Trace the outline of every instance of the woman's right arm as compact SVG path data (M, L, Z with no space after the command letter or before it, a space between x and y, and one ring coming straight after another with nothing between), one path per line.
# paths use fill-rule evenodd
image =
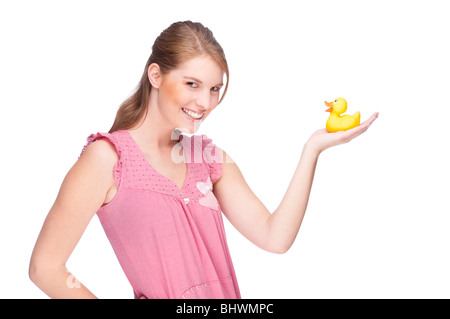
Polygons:
M78 282L66 268L67 261L90 221L97 211L105 201L107 194L115 185L113 175L113 168L118 159L114 146L108 141L103 139L89 145L65 177L57 197L44 223L36 243L30 260L29 275L31 280L44 292L51 298L96 298L85 286Z

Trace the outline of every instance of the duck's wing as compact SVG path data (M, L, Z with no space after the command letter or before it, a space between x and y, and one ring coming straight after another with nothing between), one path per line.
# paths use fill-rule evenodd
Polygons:
M356 126L359 124L357 120L358 119L354 117L356 116L347 115L347 116L342 117L341 122L341 126L344 128L348 128Z

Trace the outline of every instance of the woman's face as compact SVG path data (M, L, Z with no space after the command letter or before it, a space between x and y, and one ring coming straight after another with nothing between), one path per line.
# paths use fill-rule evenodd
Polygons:
M193 133L197 131L201 123L217 105L219 100L220 90L223 85L223 71L219 64L207 55L203 55L194 58L187 61L178 68L162 76L159 87L158 102L162 116L174 127L186 133Z

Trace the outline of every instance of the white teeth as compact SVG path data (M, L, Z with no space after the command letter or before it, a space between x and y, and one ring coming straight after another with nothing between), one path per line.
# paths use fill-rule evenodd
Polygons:
M186 109L182 108L182 109L186 114L195 119L200 119L203 115L205 113L198 114L200 113L196 113Z

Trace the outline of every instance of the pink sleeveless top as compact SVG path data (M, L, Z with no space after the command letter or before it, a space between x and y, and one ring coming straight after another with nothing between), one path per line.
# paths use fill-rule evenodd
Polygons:
M181 189L173 182L153 169L128 131L123 130L110 133L99 133L88 136L88 144L105 137L115 146L119 159L113 171L118 191L113 200L100 208L97 214L108 238L137 298L143 295L149 298L241 298L226 239L220 206L212 191L213 183L220 177L222 170L222 157L211 140L204 135L185 136L181 134L178 146L182 147L187 164L187 176Z

